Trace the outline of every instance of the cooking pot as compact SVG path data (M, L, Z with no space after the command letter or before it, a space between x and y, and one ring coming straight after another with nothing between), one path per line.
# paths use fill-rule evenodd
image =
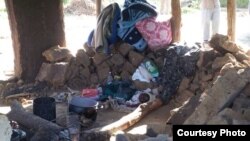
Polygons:
M69 112L70 114L77 113L75 114L83 115L87 118L92 120L95 121L97 116L97 105L98 105L97 101L96 101L92 99L86 98L79 96L73 96L71 100L69 102Z

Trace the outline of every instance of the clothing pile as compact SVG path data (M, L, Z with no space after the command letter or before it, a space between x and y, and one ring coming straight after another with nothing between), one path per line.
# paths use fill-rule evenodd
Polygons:
M88 47L93 47L97 53L101 53L110 54L113 43L114 45L119 39L133 46L136 50L141 52L144 51L147 46L154 50L154 48L159 49L157 48L163 47L167 45L172 41L172 37L171 26L170 21L164 22L156 22L157 13L154 6L150 4L145 0L125 0L123 11L116 2L110 5L103 9L97 20L97 25L95 29L90 34L87 43Z

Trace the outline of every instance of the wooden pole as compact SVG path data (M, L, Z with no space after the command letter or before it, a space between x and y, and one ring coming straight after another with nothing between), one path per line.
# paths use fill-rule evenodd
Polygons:
M180 0L171 0L172 17L171 22L172 31L172 35L173 39L172 42L178 42L180 41L181 33L180 28L181 30L181 11Z
M101 4L102 4L101 0L96 0L96 13L97 17L100 15L101 11Z
M227 35L228 33L229 38L231 41L235 41L235 33L236 17L236 1L234 0L228 0L227 3L227 16L228 22L227 20L228 24L228 30Z

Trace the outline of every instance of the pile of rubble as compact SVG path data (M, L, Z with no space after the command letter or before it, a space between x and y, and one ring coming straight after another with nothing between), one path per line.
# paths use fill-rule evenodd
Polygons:
M39 73L37 76L36 80L41 81L46 81L55 87L59 87L65 85L65 84L71 88L79 90L86 88L96 87L97 85L105 83L110 72L111 72L112 76L117 77L125 81L131 80L133 74L138 67L146 58L152 60L158 67L160 70L163 65L164 58L162 56L164 52L162 51L153 52L149 50L147 50L142 53L134 51L132 46L126 43L118 43L114 45L111 55L108 55L96 53L86 46L85 49L79 49L75 57L73 57L67 49L62 47L57 46L50 49L44 52L43 54L48 62L43 63ZM154 82L148 83L135 80L133 84L137 90L144 90L148 88L152 88L157 87Z
M176 101L189 97L191 99L185 103L178 108L172 110L172 116L168 120L167 124L250 124L249 114L250 106L250 95L249 91L250 85L250 71L249 64L250 60L249 56L234 43L229 41L227 36L216 34L211 40L209 44L203 50L200 54L200 58L197 64L198 69L195 76L191 78L184 78L181 83L176 96L181 95Z

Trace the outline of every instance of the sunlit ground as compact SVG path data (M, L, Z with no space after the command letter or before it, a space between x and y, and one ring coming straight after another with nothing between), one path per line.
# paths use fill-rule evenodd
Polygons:
M83 47L84 42L86 42L89 34L91 30L95 28L96 24L96 16L71 16L65 15L64 19L65 23L65 27L66 39L67 46L72 52L74 55L78 49ZM11 77L13 73L14 64L12 44L10 30L8 21L7 14L2 14L5 12L0 12L0 61L1 59L0 68L0 80L5 80ZM196 12L182 15L182 25L181 40L189 42L202 42L201 23L201 19L200 21L201 16L199 10ZM240 45L246 50L250 49L250 32L249 28L250 22L250 17L246 10L240 10L240 12L237 12L236 35L236 42ZM227 34L227 21L226 12L224 8L221 14L221 18L220 33ZM167 16L165 15L158 17L162 20L168 19L169 15Z

